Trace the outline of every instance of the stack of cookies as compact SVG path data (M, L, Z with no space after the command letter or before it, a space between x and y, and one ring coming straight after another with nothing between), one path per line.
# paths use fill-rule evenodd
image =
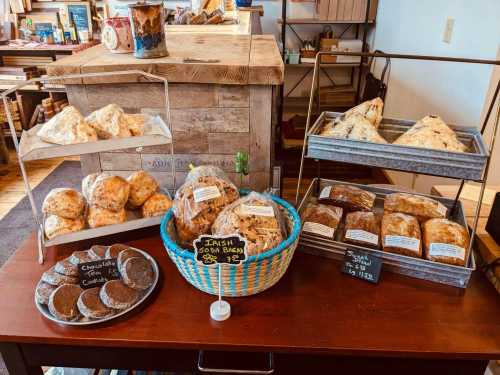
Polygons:
M76 251L69 257L60 261L53 267L44 273L35 290L35 298L38 303L47 306L49 311L55 318L65 321L81 321L101 319L115 315L122 311L131 307L138 302L143 295L152 287L155 279L155 272L150 261L140 252L125 245L116 244L109 247L94 245L90 250ZM120 279L107 281L103 286L83 290L79 284L78 264L111 258L116 258Z

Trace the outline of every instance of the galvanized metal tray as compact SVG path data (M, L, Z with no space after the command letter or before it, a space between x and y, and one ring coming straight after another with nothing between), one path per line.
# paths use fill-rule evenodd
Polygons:
M141 295L137 302L132 306L126 309L119 311L114 315L99 319L91 319L83 317L76 321L65 321L57 318L50 313L47 305L40 304L35 297L35 304L40 313L46 318L52 321L63 325L80 326L95 325L115 319L126 314L140 305L143 304L155 289L159 280L159 267L155 259L146 252L136 248L130 247L133 249L143 254L144 257L150 261L154 272L154 280L152 285L146 290L141 292Z
M334 240L308 233L301 233L299 240L299 251L334 259L342 260L347 249L352 249L365 251L372 255L382 259L384 269L392 272L430 281L466 289L472 273L476 268L475 260L472 252L466 267L455 266L407 256L385 252L342 242L343 226L336 231ZM355 184L332 180L315 178L310 185L298 208L300 215L309 202L315 202L320 191L326 186L339 184L355 186L376 194L374 212L383 212L383 200L386 195L400 191L395 189L391 189ZM459 201L455 210L449 218L467 227L463 205ZM453 207L454 200L445 198L420 194L437 200L443 204L449 209Z
M488 153L479 130L475 129L454 126L450 126L456 133L461 142L468 146L470 151L466 153L454 152L390 144L382 144L323 136L319 135L324 122L344 115L343 113L333 112L323 112L316 121L307 134L307 157L311 158L349 163L431 175L477 181L481 181L484 174ZM384 118L379 128L379 132L388 142L392 142L414 125L415 121L400 120L396 119Z

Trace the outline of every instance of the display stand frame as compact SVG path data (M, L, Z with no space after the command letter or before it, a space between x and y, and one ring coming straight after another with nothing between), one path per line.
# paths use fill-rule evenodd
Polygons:
M416 55L374 52L338 52L318 52L316 56L309 100L309 104L300 164L295 201L297 207L300 202L300 190L302 179L305 158L308 145L308 134L311 127L311 122L314 99L314 95L317 85L319 85L319 75L321 56L359 56L362 58L382 58L412 60L418 60L442 62L450 62L472 64L482 64L496 66L500 66L500 60L490 60L434 56ZM493 125L492 133L489 141L488 152L482 178L474 182L480 183L480 188L478 200L475 210L474 218L472 228L470 231L470 241L465 264L468 264L471 255L477 228L481 206L486 185L492 153L494 148L500 119L500 105L499 103ZM499 97L500 81L498 81L496 87L494 94L488 107L488 110L482 124L480 134L483 136L492 112ZM458 201L466 179L453 178L461 181L451 210L455 210ZM415 171L406 171L410 173L418 173Z
M37 225L38 249L38 260L41 265L44 260L45 247L78 241L84 239L102 236L159 224L162 217L145 218L127 221L123 223L97 228L84 230L61 236L66 238L49 240L45 239L43 214L39 212L31 187L24 162L28 160L38 160L64 156L73 156L96 153L105 151L168 144L170 145L172 184L174 191L176 184L173 132L171 122L168 79L138 70L126 70L128 71L74 74L52 77L41 77L28 80L2 93L2 97L13 142L18 159L26 193L28 197L34 219ZM51 156L51 147L43 148L42 156L34 158L22 154L20 146L23 138L23 134L27 134L27 130L22 131L20 143L14 126L13 117L9 107L9 95L27 85L35 83L66 83L80 80L87 81L91 84L97 79L104 79L107 84L123 81L124 76L137 76L137 82L152 82L163 83L164 87L166 124L160 124L160 128L163 132L141 136L112 140L102 140L88 143L89 148L82 150L81 144L62 146L54 146L55 154ZM61 149L67 148L61 156Z

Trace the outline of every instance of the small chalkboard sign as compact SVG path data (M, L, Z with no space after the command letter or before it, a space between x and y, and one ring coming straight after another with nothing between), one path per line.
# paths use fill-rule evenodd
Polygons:
M238 235L218 236L214 236L202 235L193 242L195 250L195 257L197 262L204 265L226 264L237 265L246 260L247 256L246 247L246 240L242 237Z
M82 263L78 265L78 269L80 285L83 289L87 289L100 286L110 280L120 279L120 274L118 268L116 259L104 259L102 260Z
M346 274L374 283L378 283L382 265L382 260L379 258L362 251L347 249L345 255L342 270Z

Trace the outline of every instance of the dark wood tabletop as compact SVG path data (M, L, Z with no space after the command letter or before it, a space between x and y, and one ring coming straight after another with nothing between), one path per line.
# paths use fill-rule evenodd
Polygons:
M169 258L156 230L126 243L147 251L157 259L163 274L162 282L152 300L141 310L102 326L72 328L59 325L45 319L37 310L34 303L34 289L43 271L51 267L57 260L67 256L74 250L87 248L88 243L79 243L49 249L46 262L41 266L37 264L37 252L34 234L27 239L0 271L0 342L31 343L45 343L73 346L81 346L231 350L238 351L296 353L449 359L487 359L500 358L500 299L493 288L479 272L475 272L465 295L459 289L383 272L378 286L341 274L339 262L300 253L296 253L289 269L280 282L269 290L254 296L228 299L232 307L232 317L226 322L213 322L209 316L209 305L217 298L197 290L183 279ZM95 243L112 244L111 240L101 241L96 239Z

